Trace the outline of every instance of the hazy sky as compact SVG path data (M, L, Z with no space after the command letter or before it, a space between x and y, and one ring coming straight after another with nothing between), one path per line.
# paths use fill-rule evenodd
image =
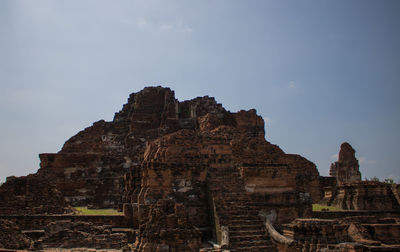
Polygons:
M337 0L249 1L209 1L205 0L157 1L82 1L0 0L0 181L4 181L6 176L33 173L39 168L38 153L58 152L68 138L100 119L112 120L114 113L121 109L131 92L137 92L146 86L159 85L171 87L179 100L208 95L213 96L230 111L255 108L266 121L266 139L289 153L297 153L314 162L322 175L327 175L330 164L335 160L341 143L347 140L356 150L356 156L360 160L362 177L400 178L400 1Z

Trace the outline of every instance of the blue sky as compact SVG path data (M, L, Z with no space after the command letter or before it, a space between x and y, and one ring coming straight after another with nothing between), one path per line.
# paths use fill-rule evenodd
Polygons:
M341 142L348 141L356 150L356 156L360 160L362 176L400 179L400 91L400 1L341 0L333 1L316 0L292 1L206 1L87 1L1 0L0 8L0 181L4 181L6 176L33 173L39 168L38 154L44 152L57 152L68 138L100 119L110 120L126 101L129 94L151 85L171 86L180 100L206 95L213 96L230 111L255 108L266 121L266 139L282 148L285 152L303 155L317 165L321 175L327 175L330 163L334 161Z

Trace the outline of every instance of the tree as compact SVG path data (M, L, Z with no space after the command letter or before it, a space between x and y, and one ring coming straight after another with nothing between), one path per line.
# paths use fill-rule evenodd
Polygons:
M385 180L384 178L384 183L391 184L395 184L394 180L391 178L386 178Z
M369 179L369 181L371 181L380 182L379 178L375 176Z

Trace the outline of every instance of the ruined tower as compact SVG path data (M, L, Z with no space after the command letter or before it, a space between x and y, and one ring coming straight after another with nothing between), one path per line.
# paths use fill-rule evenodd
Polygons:
M361 174L359 170L359 163L355 156L355 151L349 143L345 142L341 144L340 151L338 157L338 161L331 164L330 169L330 176L336 177L337 183L339 186L346 182L354 182L361 181Z

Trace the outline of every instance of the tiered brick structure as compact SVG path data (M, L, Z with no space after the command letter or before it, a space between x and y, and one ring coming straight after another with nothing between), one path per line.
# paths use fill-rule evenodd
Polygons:
M131 223L139 229L137 240L133 247L134 251L143 251L147 248L165 248L176 250L183 245L169 238L179 234L178 241L188 233L191 246L199 245L198 240L187 224L171 221L172 225L154 224L154 209L159 209L160 200L170 199L172 206L179 205L185 214L180 216L173 212L168 213L171 219L187 218L193 230L201 230L203 239L210 239L210 230L214 232L214 237L218 243L232 251L275 251L275 247L265 232L262 221L258 215L261 210L268 211L274 209L277 213L277 225L290 221L295 218L310 215L312 196L319 197L318 174L314 164L299 156L285 154L280 148L264 140L264 122L261 117L257 116L255 110L230 113L226 111L212 100L207 99L212 102L207 102L208 109L203 108L204 103L199 103L190 114L198 116L192 118L194 127L177 131L149 142L144 153L144 162L139 166L134 166L126 177L126 183L124 211ZM147 235L159 233L162 226L163 237Z
M330 171L330 176L337 178L337 184L340 185L344 183L351 182L357 182L361 181L361 174L359 170L359 165L358 161L355 157L355 151L349 143L346 142L341 144L339 153L338 157L338 161L331 164Z

